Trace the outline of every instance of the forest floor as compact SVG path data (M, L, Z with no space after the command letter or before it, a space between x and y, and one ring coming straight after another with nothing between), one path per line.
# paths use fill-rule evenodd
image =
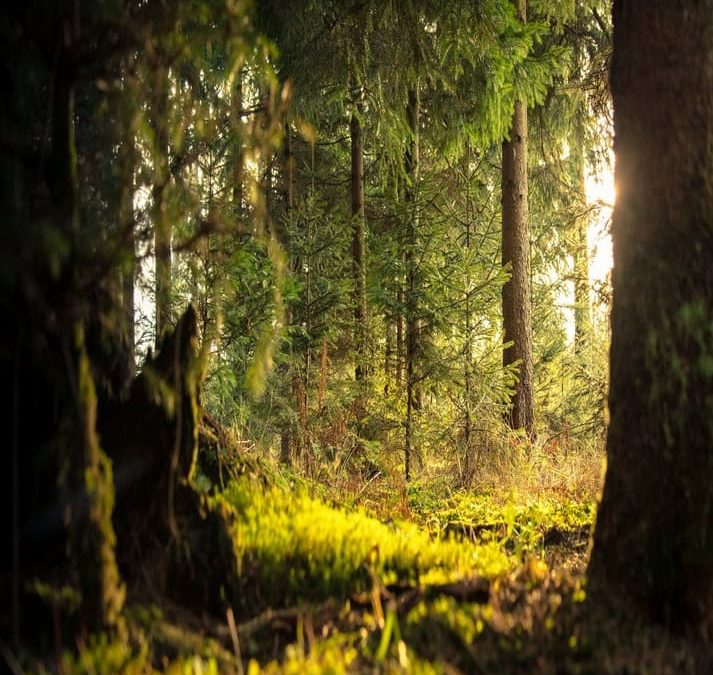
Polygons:
M242 602L221 616L179 606L165 592L157 594L150 581L130 588L126 611L129 636L121 640L92 636L55 663L36 664L36 672L137 673L160 671L178 673L330 673L353 672L416 673L650 673L713 672L713 658L686 640L671 638L657 628L638 626L625 617L597 612L589 606L584 578L601 466L599 452L583 458L525 457L521 465L467 490L453 490L447 473L428 475L404 488L398 479L378 474L369 479L343 474L328 482L310 482L272 465L267 480L248 474L231 481L222 492L205 493L206 504L228 515L242 586Z

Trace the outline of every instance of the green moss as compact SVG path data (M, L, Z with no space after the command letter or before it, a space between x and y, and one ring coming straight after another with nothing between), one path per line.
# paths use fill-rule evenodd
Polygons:
M84 344L83 326L77 325L75 334L78 356L78 371L77 378L81 419L80 438L83 448L80 468L82 487L87 496L88 516L86 520L76 515L72 524L74 552L77 556L82 599L81 606L85 619L95 628L120 627L120 613L124 603L125 589L121 581L115 555L116 540L112 520L114 505L114 482L111 462L100 446L96 429L97 399L89 361Z
M342 597L351 592L367 590L374 583L419 583L444 582L471 575L493 576L511 568L511 561L497 545L473 546L467 543L433 539L426 529L411 523L383 523L359 509L350 511L330 506L312 496L304 489L289 493L274 487L265 488L248 478L232 484L217 501L232 513L232 533L241 575L248 586L265 601L271 604L287 604L307 600L318 600L334 595Z
M460 491L441 501L425 499L410 503L416 511L416 518L435 535L445 536L453 532L460 532L464 537L476 532L479 543L492 542L520 555L537 551L541 547L542 537L549 530L573 531L592 526L597 506L592 500L578 501L561 498L530 497L526 498L511 496L506 499L499 499L487 494L475 494L465 491Z

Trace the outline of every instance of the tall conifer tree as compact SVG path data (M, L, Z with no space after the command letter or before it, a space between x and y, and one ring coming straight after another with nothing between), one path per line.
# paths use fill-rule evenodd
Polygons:
M503 321L505 346L503 354L504 367L519 364L517 381L508 420L513 429L524 429L530 437L534 431L532 324L529 227L528 220L528 186L527 165L528 137L527 104L524 100L516 100L509 136L502 147L502 260L504 266L509 266L511 274L510 280L503 286ZM524 23L526 19L526 0L516 0L518 17Z

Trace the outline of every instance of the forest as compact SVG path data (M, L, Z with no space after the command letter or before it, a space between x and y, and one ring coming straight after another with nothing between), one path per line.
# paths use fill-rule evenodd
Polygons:
M5 551L0 568L0 669L13 675L341 673L713 673L713 0L5 0L0 8L0 335L0 381L4 387L2 474Z

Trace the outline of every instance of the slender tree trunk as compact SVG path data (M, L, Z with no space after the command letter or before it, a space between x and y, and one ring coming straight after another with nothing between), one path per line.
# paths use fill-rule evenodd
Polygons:
M574 345L576 354L582 354L591 334L591 314L589 272L589 263L587 235L589 220L586 206L584 161L582 160L578 173L579 178L578 193L578 207L581 211L574 225L573 257L574 279L574 293L575 309L574 314L575 324Z
M401 386L403 381L405 356L405 332L403 307L405 300L403 285L403 279L399 276L397 291L397 307L398 307L396 319L396 334L395 377L397 386Z
M292 148L292 136L290 124L288 122L285 126L285 140L283 152L283 168L285 217L288 235L292 232L292 224L294 200L294 160ZM280 461L289 466L292 462L292 426L288 421L281 430L280 439ZM292 322L292 314L289 304L285 310L285 326L289 326ZM283 374L287 374L290 365L285 364L280 367ZM294 404L296 409L299 409L299 404L295 399ZM296 393L296 387L293 387L293 393ZM293 272L297 270L293 264Z
M574 223L573 242L574 302L575 333L574 338L575 353L581 355L591 334L591 322L588 243L587 236L589 221L586 199L586 142L585 125L586 111L583 91L581 93L582 100L577 107L571 139L571 150L573 154L576 192L575 198L577 217ZM583 48L579 47L576 57L576 66L581 72L584 67ZM578 23L581 27L583 22L580 17Z
M388 394L391 388L392 381L395 373L395 361L396 357L395 346L395 326L392 321L392 317L390 313L386 313L383 318L384 322L385 347L384 356L384 376L385 380L384 393Z
M243 94L242 71L239 71L236 77L235 89L233 89L231 101L232 123L232 127L231 131L233 140L232 147L232 156L231 160L232 168L232 183L231 194L236 216L238 217L242 214L243 200L243 150L241 136L240 132L243 127L242 119L243 105Z
M525 102L517 100L508 140L502 144L502 264L510 268L511 278L503 287L502 296L504 339L507 345L503 352L503 363L505 367L518 365L518 376L508 420L512 429L524 429L530 437L534 432L533 374L530 260L530 249L528 215L527 135L528 131L527 110ZM521 20L526 21L526 0L518 0L518 13Z
M417 363L419 355L419 332L417 299L418 287L415 254L418 241L418 191L420 152L419 135L420 103L418 88L409 89L407 111L411 137L409 148L405 156L405 167L408 183L405 196L408 207L405 254L405 262L407 279L406 286L405 328L406 332L406 391L407 399L405 429L405 479L409 482L412 457L419 454L414 442L415 413L420 409Z
M120 174L122 182L119 198L119 216L120 230L126 233L126 254L122 269L122 309L124 330L126 345L126 359L129 373L129 380L133 378L136 372L135 351L135 304L134 300L136 265L135 237L134 196L134 175L136 160L136 150L133 133L128 119L123 126L123 142L121 146L120 157L121 167Z
M354 338L355 346L355 380L363 386L367 377L367 312L366 289L365 232L364 152L364 146L362 126L358 114L352 114L350 122L351 156L351 204L352 226L352 263L354 291L353 299L355 328ZM365 404L363 390L360 408Z
M464 390L464 422L463 427L464 439L463 477L466 484L470 482L474 468L472 458L472 431L473 423L472 402L474 385L473 368L473 355L474 337L472 299L470 270L466 273L464 298L465 322L465 338L463 348ZM466 250L470 256L472 242L471 207L470 193L466 192L467 196L465 243ZM463 166L464 177L467 181L469 174L470 148L464 153Z
M285 138L283 152L284 197L284 204L287 220L290 221L294 204L294 157L292 145L292 131L289 123L286 123L284 128Z
M614 251L610 407L611 421L608 432L606 480L598 515L589 570L591 591L601 599L615 599L641 615L679 628L688 627L711 643L713 637L713 341L713 115L713 0L650 0L646 3L615 0L612 87L614 107L617 197L612 229Z
M155 276L155 288L156 304L155 308L156 338L157 343L171 322L171 295L172 253L171 249L172 227L168 211L169 164L168 113L169 73L164 63L158 63L154 69L153 109L151 113L151 120L154 136L153 163L152 210L154 230Z

